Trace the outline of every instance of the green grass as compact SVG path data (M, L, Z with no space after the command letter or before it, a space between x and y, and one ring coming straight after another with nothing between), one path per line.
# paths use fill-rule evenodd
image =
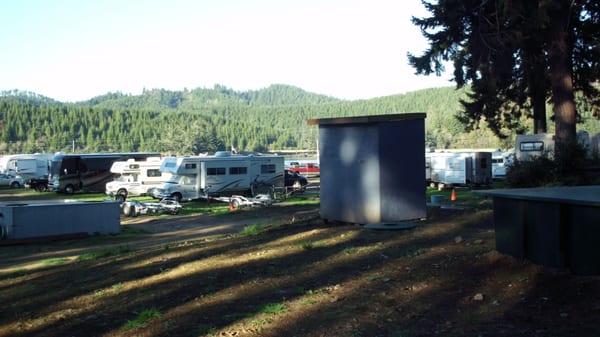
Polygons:
M306 249L304 250L309 250L314 248L317 246L312 242L308 241L304 241L299 244L301 248Z
M261 224L252 224L254 225L249 225L244 227L244 228L240 233L241 236L249 236L256 235L263 231L265 228L265 226Z
M317 205L321 202L319 197L314 195L309 195L311 196L294 196L284 200L285 204L288 205L292 206L313 205Z
M148 324L147 323L154 319L160 318L162 316L160 312L156 309L148 309L139 313L135 319L127 321L124 326L124 330L131 330L144 327Z
M351 246L349 247L347 247L343 249L343 252L348 255L354 254L354 253L358 252L358 248Z
M94 260L106 257L121 255L132 251L128 246L120 246L118 247L114 247L96 251L89 252L78 256L77 261L85 261Z
M205 201L191 201L193 202L183 203L183 207L179 214L185 215L198 214L221 215L229 213L229 205L226 203L218 202L214 202L208 203Z
M260 313L276 315L281 314L287 311L287 309L285 305L281 303L270 303L265 305L260 309Z
M40 261L41 264L45 266L50 266L61 265L69 262L70 260L67 258L51 258L47 259Z

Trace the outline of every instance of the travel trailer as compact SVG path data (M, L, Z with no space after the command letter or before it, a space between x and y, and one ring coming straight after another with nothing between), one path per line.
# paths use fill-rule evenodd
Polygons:
M489 152L430 152L425 154L426 164L426 177L430 177L429 183L434 186L436 185L440 187L470 185L489 185L492 181L492 166L491 168L492 154Z
M517 135L516 139L515 154L515 158L519 161L527 161L531 160L535 157L543 156L552 154L554 150L554 137L552 134L542 133L537 134L523 135Z
M133 158L126 161L118 161L113 163L109 171L117 176L113 181L107 183L105 194L112 196L124 202L128 196L139 196L148 195L151 190L161 185L171 177L170 173L160 171L160 167L162 163L163 159L159 157L150 157L143 161L137 161Z
M547 156L552 157L554 152L555 144L554 134L540 133L539 134L517 135L516 139L515 154L515 158L520 161L528 161L540 156ZM588 132L584 130L577 131L577 139L578 143L586 148L588 156L593 156L596 149L597 151L597 144L599 140L598 135L590 136Z
M129 159L140 160L144 160L149 157L156 157L161 154L155 153L134 153L106 153L84 154L58 154L52 157L50 167L49 186L53 191L60 192L64 192L70 194L80 190L87 192L104 192L106 183L112 180L114 176L110 171L112 164L117 161L124 161Z
M157 198L170 197L178 201L205 198L209 196L220 196L245 193L257 194L273 188L282 188L284 184L284 157L276 155L240 155L225 151L221 151L211 155L180 157L169 157L164 159L160 169L164 173L172 173L171 179L158 188L153 190L153 196Z
M35 154L19 154L3 156L0 160L0 172L10 175L22 177L25 182L31 179L46 178L49 172L49 162L53 154L41 154L37 153Z

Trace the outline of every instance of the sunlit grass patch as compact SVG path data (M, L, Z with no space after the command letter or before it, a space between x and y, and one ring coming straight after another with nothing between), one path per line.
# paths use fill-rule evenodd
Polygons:
M150 309L144 310L138 314L138 315L135 319L127 321L123 328L126 330L131 330L146 327L147 323L162 316L159 310L152 308L154 309Z
M265 305L260 309L260 313L276 315L284 313L287 311L287 307L284 304L280 303L270 303Z
M344 248L343 251L344 254L351 255L357 253L359 249L358 248L353 246L349 246Z
M226 203L218 202L214 202L208 203L205 201L191 201L193 202L184 203L182 208L179 214L186 215L197 214L220 215L229 213L229 205Z
M241 236L249 236L256 235L263 231L265 228L266 227L262 224L252 224L254 225L249 225L244 227L244 228L240 233Z
M69 262L71 260L68 258L63 257L59 258L51 258L40 261L40 264L46 266L50 266L61 265Z

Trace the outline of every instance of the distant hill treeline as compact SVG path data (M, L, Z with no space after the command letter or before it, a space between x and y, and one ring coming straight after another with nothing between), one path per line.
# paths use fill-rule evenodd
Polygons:
M240 150L261 151L284 149L315 149L318 129L305 125L308 118L416 112L427 112L426 127L428 145L442 148L457 147L506 147L513 143L511 138L501 141L485 128L467 132L454 116L460 108L459 100L466 97L464 91L448 87L421 90L405 94L362 100L348 101L307 92L299 88L285 85L273 85L265 89L241 92L217 85L213 88L200 88L192 90L174 91L160 89L146 90L140 95L127 95L119 93L110 93L77 103L63 103L33 93L16 91L4 92L0 96L0 154L5 153L70 151L74 141L77 151L93 152L102 151L159 151L163 153L188 154L229 148L233 146ZM596 119L587 127L599 131L600 125Z

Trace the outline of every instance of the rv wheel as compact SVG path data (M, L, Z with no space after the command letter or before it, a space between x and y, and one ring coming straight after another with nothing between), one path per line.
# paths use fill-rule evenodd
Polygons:
M73 194L74 192L74 186L70 184L68 184L65 188L65 192L68 194Z
M127 194L128 196L127 190L123 189L119 189L116 194L115 197L116 200L122 202L124 202L127 198Z
M182 199L182 195L179 193L174 193L170 196L178 203L180 203Z
M12 188L20 188L20 184L19 183L15 181L16 182L12 182L10 186Z

